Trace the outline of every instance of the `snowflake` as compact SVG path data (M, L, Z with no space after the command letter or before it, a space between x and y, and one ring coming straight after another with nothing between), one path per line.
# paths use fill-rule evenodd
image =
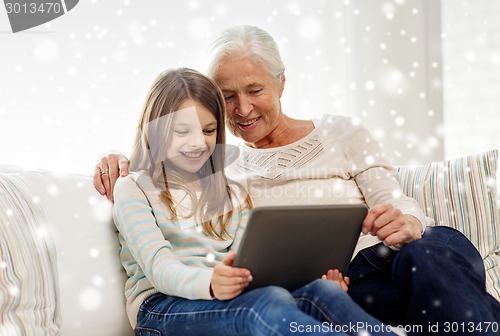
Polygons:
M93 249L90 249L89 254L92 258L97 258L100 254L100 253L99 249L95 248L91 248Z
M84 288L80 293L79 298L79 302L82 307L87 310L92 311L97 310L101 305L102 301L102 297L99 291L94 288Z

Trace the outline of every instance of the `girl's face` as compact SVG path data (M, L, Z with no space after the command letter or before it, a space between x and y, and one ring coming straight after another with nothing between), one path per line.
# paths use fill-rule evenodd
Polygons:
M180 170L191 173L197 173L213 152L215 148L217 136L217 121L213 114L204 106L198 102L193 100L186 100L179 106L179 110L175 112L171 130L169 133L167 151L167 159Z

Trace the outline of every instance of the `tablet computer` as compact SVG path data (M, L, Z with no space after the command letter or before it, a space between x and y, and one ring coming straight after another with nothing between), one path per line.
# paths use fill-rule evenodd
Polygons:
M362 204L342 205L268 206L252 208L233 266L247 268L252 272L253 280L244 291L264 286L274 285L283 287L291 291L295 290L320 277L330 269L339 269L345 276L361 231L362 223L367 213L367 207Z

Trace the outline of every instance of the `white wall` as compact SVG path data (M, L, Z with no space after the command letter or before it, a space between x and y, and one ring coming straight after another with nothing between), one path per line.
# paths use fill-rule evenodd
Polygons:
M429 0L369 1L358 0L351 2L360 8L360 13L346 9L347 45L351 50L347 70L347 85L357 87L349 92L349 108L357 115L361 116L363 123L369 127L384 146L387 153L399 164L416 164L442 159L443 155L442 122L443 121L441 75L441 58L439 1Z
M142 0L92 0L80 2L72 11L50 23L22 33L12 34L4 11L0 7L0 162L82 173L91 173L98 155L108 149L118 148L129 153L134 129L145 94L153 78L165 68L183 66L202 68L204 51L208 41L220 30L233 24L251 24L260 26L270 32L279 43L287 69L287 85L283 100L284 109L287 114L300 118L318 117L325 112L357 116L370 128L396 163L428 162L443 157L443 116L440 91L441 55L439 28L439 2L432 0L251 0L174 0L164 1ZM444 41L461 38L449 35ZM455 119L446 117L446 122Z
M500 0L442 0L443 55L445 62L444 80L445 132L445 153L448 158L458 157L489 149L500 148L500 16Z
M96 158L105 150L116 148L129 152L138 115L147 90L155 76L165 68L185 66L201 69L207 42L221 29L234 24L254 24L268 30L280 44L287 67L288 84L284 99L286 113L298 117L318 117L324 112L336 112L332 107L338 94L331 87L341 88L343 79L329 74L327 69L334 69L339 37L330 40L332 31L340 37L340 19L335 19L336 8L344 6L342 1L282 1L176 0L162 1L126 0L122 1L92 0L81 1L72 11L48 24L22 33L11 34L5 11L0 10L0 162L91 174Z

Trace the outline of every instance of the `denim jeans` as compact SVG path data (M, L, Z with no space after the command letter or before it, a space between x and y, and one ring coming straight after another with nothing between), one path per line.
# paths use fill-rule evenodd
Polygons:
M264 336L281 335L369 335L363 331L369 331L371 335L394 335L387 327L364 312L337 284L327 280L317 280L291 293L280 287L273 286L260 288L244 293L233 299L224 301L214 300L190 300L156 293L144 301L138 314L138 323L135 330L135 336L164 335L194 335L198 336L209 335L260 335Z
M373 316L385 323L393 325L417 326L408 334L421 335L500 335L500 303L485 291L485 273L483 261L477 250L463 234L451 228L442 226L428 228L422 238L409 244L398 252L392 250L381 244L363 250L352 260L348 273L351 280L348 293L360 306Z

